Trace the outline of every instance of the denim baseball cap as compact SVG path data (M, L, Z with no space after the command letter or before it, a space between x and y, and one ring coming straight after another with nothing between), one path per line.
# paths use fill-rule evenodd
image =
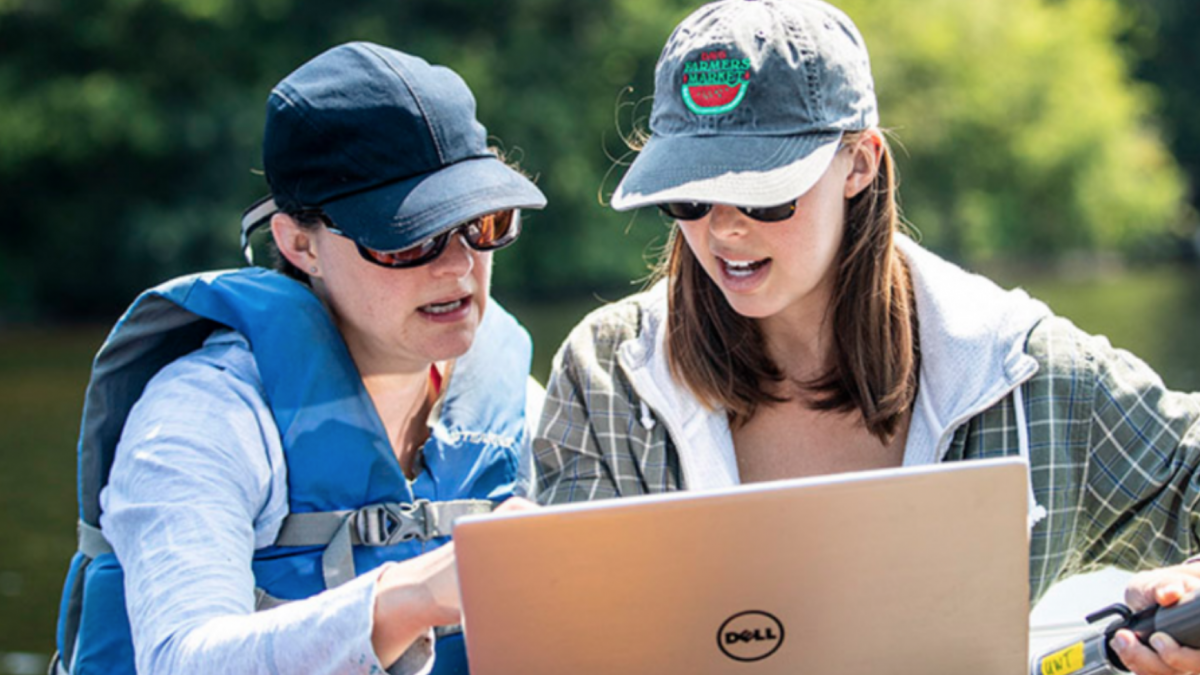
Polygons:
M263 146L263 167L272 194L251 206L243 215L242 244L245 249L250 232L268 221L273 212L322 209L342 232L364 246L381 251L406 248L461 222L507 208L544 208L546 199L536 186L487 150L485 127L475 119L476 103L466 83L452 70L399 51L371 43L357 42L337 46L310 60L280 81L268 98Z
M857 28L843 12L820 0L721 0L703 6L684 20L670 36L657 64L654 101L650 121L651 136L620 182L611 200L614 209L626 210L657 203L684 201L725 203L747 206L769 206L784 203L808 191L829 166L845 131L869 129L878 125L877 105L866 46Z

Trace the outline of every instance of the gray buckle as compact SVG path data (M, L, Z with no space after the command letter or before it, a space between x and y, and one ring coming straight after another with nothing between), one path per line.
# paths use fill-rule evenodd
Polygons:
M357 543L369 546L390 546L416 538L427 539L427 510L428 500L418 500L412 504L378 504L366 506L354 512L352 524L358 539Z

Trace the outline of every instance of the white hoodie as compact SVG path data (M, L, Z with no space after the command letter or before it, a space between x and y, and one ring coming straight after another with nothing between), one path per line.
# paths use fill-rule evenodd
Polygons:
M927 251L903 235L897 237L898 248L907 260L912 277L918 314L921 357L918 391L904 453L905 467L940 462L948 449L956 428L1010 395L1016 397L1015 414L1023 418L1020 386L1037 372L1037 362L1023 350L1028 334L1039 321L1050 315L1049 307L1020 290L1006 291L984 277L969 273ZM706 409L685 386L674 379L666 358L664 320L667 314L665 282L647 294L644 329L637 339L621 345L619 362L641 399L643 426L654 425L651 409L676 441L684 480L689 489L723 488L740 483L731 434L724 411ZM1029 493L1030 527L1044 516L1044 509L1036 504L1031 487ZM1021 457L1029 458L1029 446L1023 419L1018 419Z

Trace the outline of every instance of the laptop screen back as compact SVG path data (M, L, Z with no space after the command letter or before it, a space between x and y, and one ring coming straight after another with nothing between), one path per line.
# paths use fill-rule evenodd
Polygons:
M853 673L1010 675L1028 671L1028 591L1027 468L1019 459L998 459L755 484L711 493L679 493L546 508L533 512L464 518L454 530L470 664L476 675L662 673Z

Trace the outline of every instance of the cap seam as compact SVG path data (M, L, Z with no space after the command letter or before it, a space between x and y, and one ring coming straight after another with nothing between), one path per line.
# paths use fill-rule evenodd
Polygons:
M818 132L780 136L784 138L811 138L829 135L831 140L817 146L812 152L832 142L832 137L846 133L840 130L829 130ZM728 164L706 163L691 162L687 167L692 168L706 168L721 169L738 173L752 171L752 169L740 170L736 171L728 168ZM780 144L764 159L768 160L788 154L788 148L784 145ZM661 171L659 175L687 175L682 173L677 173L668 168ZM803 160L805 158L800 158L791 162L767 171L776 170ZM764 135L760 138L774 138L775 136Z
M801 169L799 175L797 165L805 162L822 148L826 148L836 144L836 137L819 146L803 158L772 169L760 170L753 167L740 167L705 165L701 166L689 165L687 174L670 168L650 173L642 177L647 181L653 179L669 181L677 184L656 189L631 189L622 183L614 193L614 202L624 202L618 209L635 208L660 201L698 198L725 203L748 203L736 197L721 197L707 188L702 189L706 197L682 195L678 191L695 192L695 184L716 180L716 174L731 182L725 188L737 184L739 190L746 190L741 199L752 198L751 194L774 193L778 188L769 187L789 183L809 173ZM796 196L791 194L785 196L779 195L780 200Z
M278 86L272 90L272 95L277 95L296 112L308 127L322 139L328 139L329 135L319 126L313 122L308 113ZM337 154L349 161L366 175L370 175L371 171L354 156L339 147ZM347 193L347 195L338 195L337 199L354 193ZM304 203L300 206L309 206ZM336 143L333 147L338 147ZM362 188L367 190L372 188Z
M496 197L500 195L512 195L515 200L517 195L505 186L494 186L482 191L471 192L469 199L454 200L432 208L422 211L420 215L393 222L393 225L408 230L409 239L418 240L434 235L484 214L507 208L522 209L538 209L541 205L531 204L518 204L510 206L495 206ZM458 216L449 222L438 224L446 215L465 208L470 210L463 215ZM479 210L480 205L486 207Z
M378 183L336 196L318 203L313 206L323 206L343 199L347 199L364 193L387 187L396 183L428 177L463 161L467 161L476 159L495 158L491 153L466 157L462 159L416 175L396 177L385 182ZM393 218L392 223L399 222Z
M433 219L451 212L461 205L462 200L457 204L447 202L445 206L436 206L421 213L421 220ZM472 192L470 202L485 201L498 194L505 194L509 192L505 186L495 186L484 191ZM467 217L467 220L474 217L502 209L491 208ZM454 221L439 229L447 229L466 221ZM395 221L399 225L416 225L419 221L414 220L409 222Z
M364 48L377 58L389 69L397 75L406 87L416 103L421 113L421 119L425 124L432 140L440 162L446 167L446 157L439 138L431 122L431 117L422 98L403 73L392 63L381 54L365 44Z

